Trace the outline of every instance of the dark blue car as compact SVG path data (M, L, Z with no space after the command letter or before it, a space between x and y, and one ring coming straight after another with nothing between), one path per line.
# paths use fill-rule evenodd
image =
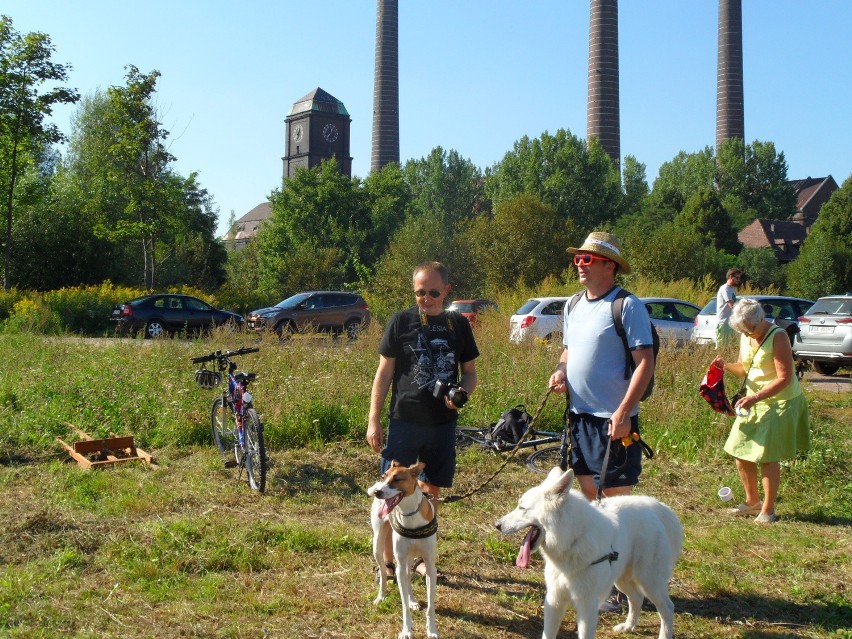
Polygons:
M115 306L110 319L115 324L117 332L125 334L133 334L142 330L146 338L162 337L171 333L183 332L194 333L209 331L218 326L230 326L236 329L243 325L243 317L235 313L217 309L197 298L181 294L164 293L145 295Z

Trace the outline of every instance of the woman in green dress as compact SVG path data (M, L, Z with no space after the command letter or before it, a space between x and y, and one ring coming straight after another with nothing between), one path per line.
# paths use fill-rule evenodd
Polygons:
M734 457L745 492L745 501L730 511L733 515L746 516L756 515L754 522L764 524L776 522L775 504L780 484L780 461L792 458L810 447L807 403L796 375L790 340L785 331L767 320L759 302L744 297L736 303L730 323L741 335L739 357L737 363L727 363L719 356L713 364L745 380L745 393L734 405L737 415L723 450ZM760 500L758 481L758 466L760 470L764 499Z

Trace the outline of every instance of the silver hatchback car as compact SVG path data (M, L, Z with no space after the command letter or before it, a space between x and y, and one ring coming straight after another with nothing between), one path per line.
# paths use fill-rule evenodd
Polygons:
M798 318L800 331L793 345L794 357L800 361L810 361L817 372L826 375L834 375L841 366L852 366L852 294L820 297L804 316Z

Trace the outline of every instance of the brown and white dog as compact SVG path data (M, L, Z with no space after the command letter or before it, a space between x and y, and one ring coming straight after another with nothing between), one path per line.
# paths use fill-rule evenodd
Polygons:
M402 607L402 628L397 639L412 639L412 611L420 608L411 595L411 572L409 567L413 559L422 557L426 570L427 603L426 618L427 638L434 639L438 637L436 618L435 599L437 576L437 519L432 502L425 496L418 483L418 477L426 465L419 463L406 467L394 460L381 480L368 489L367 493L374 498L371 513L374 558L379 568L379 588L374 604L378 604L387 594L387 579L384 567L383 551L387 535L392 533L392 546L396 565L395 569Z

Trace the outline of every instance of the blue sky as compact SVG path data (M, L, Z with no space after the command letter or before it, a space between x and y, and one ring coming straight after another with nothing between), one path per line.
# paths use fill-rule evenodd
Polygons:
M140 3L85 0L3 0L0 12L11 17L18 32L47 32L56 48L54 60L73 64L69 84L85 95L124 82L125 64L162 72L156 102L181 174L195 171L220 208L220 232L232 210L240 218L281 184L285 119L293 103L318 86L343 101L351 116L353 175L366 176L370 163L376 5L375 0L273 1L148 0ZM425 157L435 146L454 149L483 169L499 161L517 139L565 128L585 139L586 124L589 0L400 0L400 140L402 160ZM852 173L852 37L852 3L847 0L743 0L746 140L773 141L785 154L791 179L832 174L839 184ZM716 56L718 4L716 0L621 0L619 10L621 149L645 164L650 185L660 166L681 151L694 152L715 143ZM56 111L55 122L68 133L75 107Z

